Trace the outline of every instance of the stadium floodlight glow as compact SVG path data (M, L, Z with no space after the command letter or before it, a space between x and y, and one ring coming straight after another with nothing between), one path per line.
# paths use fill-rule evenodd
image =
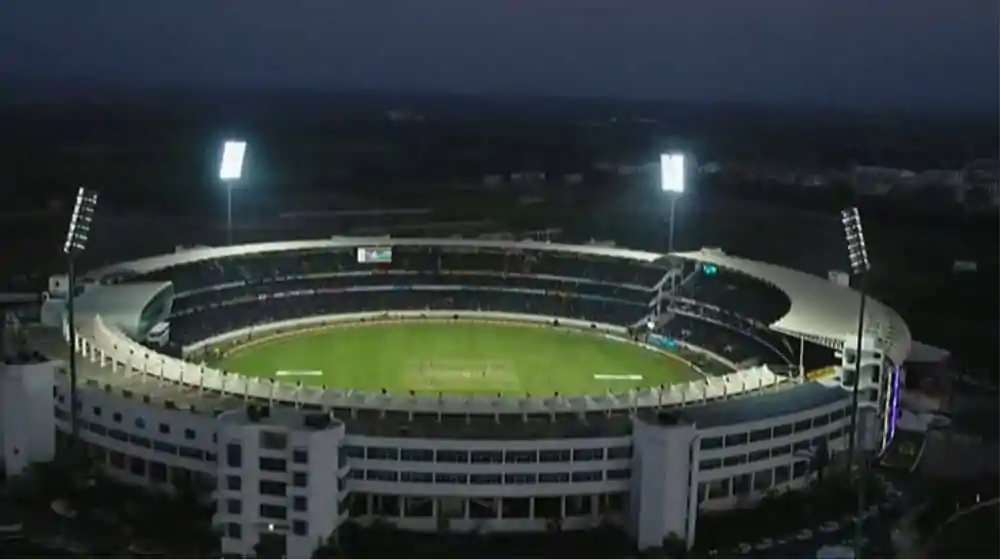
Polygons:
M76 199L63 247L63 253L69 256L83 252L86 248L96 208L98 196L95 192L80 186Z
M236 182L241 180L247 147L247 142L239 140L229 140L224 142L219 172L219 177L225 184L227 192L227 244L231 245L233 241L232 214L232 192Z
M679 193L683 193L685 189L685 158L684 154L676 153L666 153L661 155L660 159L661 175L661 190L665 192Z
M240 179L242 175L243 166L247 145L245 141L224 141L223 150L219 173L219 178L224 181L235 181Z
M858 210L855 206L841 211L841 221L844 229L851 269L855 275L861 275L867 272L870 268L870 264L867 251L863 229Z
M670 195L670 209L668 239L668 253L673 252L674 238L674 229L676 205L676 199L685 191L686 171L685 155L681 153L665 153L660 155L660 189Z

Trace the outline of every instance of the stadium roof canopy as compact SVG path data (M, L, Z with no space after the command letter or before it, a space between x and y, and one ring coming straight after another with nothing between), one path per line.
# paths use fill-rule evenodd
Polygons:
M752 277L772 285L786 294L792 303L788 313L770 326L774 330L816 341L827 346L842 347L844 339L857 332L860 294L853 289L801 271L732 256L714 249L703 249L698 251L675 253L673 257L711 264ZM868 297L865 316L866 333L877 336L883 349L894 363L901 364L910 353L911 336L907 325L894 309Z
M774 330L813 341L829 347L841 348L847 338L856 332L860 300L857 291L804 272L732 256L716 249L704 249L696 251L675 253L670 257L711 264L758 279L784 292L792 302L788 313L770 326ZM168 267L201 261L268 253L384 246L439 246L443 247L548 251L586 256L630 260L636 262L666 266L664 254L595 245L574 245L542 242L471 239L441 239L366 237L338 237L330 239L274 242L210 248L199 248L113 265L88 274L89 279L119 274L143 274ZM901 364L910 353L911 339L907 325L894 310L878 301L869 298L866 308L866 331L876 337L886 354L897 364Z

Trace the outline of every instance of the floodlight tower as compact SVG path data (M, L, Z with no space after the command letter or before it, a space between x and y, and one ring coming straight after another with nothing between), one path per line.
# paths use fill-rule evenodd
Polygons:
M243 166L247 145L245 141L231 140L224 142L219 172L219 178L224 183L227 193L227 245L231 245L233 241L232 222L232 204L233 188L240 179L242 175Z
M669 200L668 252L674 252L674 236L676 201L682 195L685 189L686 176L685 159L684 153L662 153L660 157L661 185L661 191L667 193Z
M77 256L85 251L88 243L89 235L97 205L98 196L95 192L80 186L76 199L63 248L63 252L67 260L68 291L67 296L67 317L69 341L70 405L71 441L75 444L78 436L77 385L76 332L74 308L76 285L75 261Z
M855 278L860 298L857 333L857 343L854 360L854 375L852 391L850 428L852 436L849 440L849 449L848 460L851 467L858 466L859 483L858 488L858 522L855 526L854 546L856 559L861 557L861 545L863 533L863 525L860 521L863 517L867 479L865 475L867 462L856 455L859 449L858 418L859 389L861 377L861 358L864 330L866 295L866 281L870 266L860 215L856 206L841 211L841 220L844 230L851 270Z

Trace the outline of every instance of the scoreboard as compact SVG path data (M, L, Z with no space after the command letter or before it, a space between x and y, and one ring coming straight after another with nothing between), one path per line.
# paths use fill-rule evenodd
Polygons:
M392 247L359 247L357 250L357 262L363 264L379 264L392 262Z

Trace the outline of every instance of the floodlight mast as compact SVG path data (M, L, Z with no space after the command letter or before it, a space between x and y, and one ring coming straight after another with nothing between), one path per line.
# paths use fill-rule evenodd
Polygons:
M660 189L668 194L669 204L668 249L668 253L673 253L674 247L676 204L677 200L685 190L686 173L685 164L685 156L681 153L666 153L660 155Z
M227 245L232 245L233 239L232 203L233 191L237 181L241 178L247 145L245 141L231 140L224 142L219 172L219 178L224 183L227 194Z
M71 445L77 446L79 431L77 400L78 373L77 373L75 309L76 276L75 263L76 257L86 250L97 203L98 196L96 192L80 187L77 195L63 248L63 252L67 260L67 304L66 308L69 351L70 403Z
M859 389L861 377L861 356L863 340L866 302L867 273L871 270L860 216L857 208L853 207L841 211L841 220L844 230L851 270L857 281L857 286L860 297L856 346L854 357L854 376L852 390L850 427L852 436L849 440L849 449L848 456L850 471L853 471L856 464L859 478L858 491L858 521L855 526L855 532L853 546L856 559L861 557L863 530L863 516L865 505L867 478L867 458L860 457L859 452L860 446L858 428L858 412Z

